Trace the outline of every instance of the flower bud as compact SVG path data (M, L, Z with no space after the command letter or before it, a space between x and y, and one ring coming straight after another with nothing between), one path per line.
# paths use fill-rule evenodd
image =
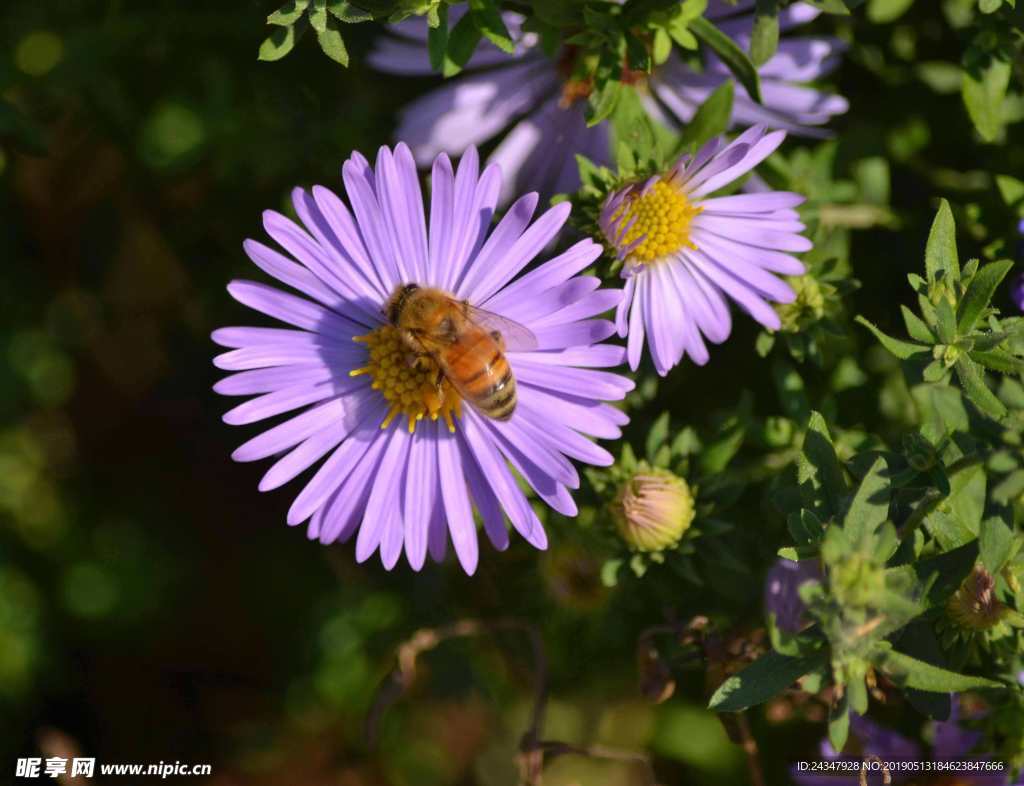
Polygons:
M947 604L947 613L961 628L976 631L988 630L998 624L1005 615L1007 608L996 596L994 578L982 565L976 565L958 589L950 598Z
M649 467L642 463L635 475L623 484L610 506L620 534L629 546L636 550L647 552L660 551L676 544L689 527L694 517L694 500L687 482L665 470Z

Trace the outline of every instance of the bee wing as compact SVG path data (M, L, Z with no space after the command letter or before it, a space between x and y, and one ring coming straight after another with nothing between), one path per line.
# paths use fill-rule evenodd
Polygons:
M504 341L506 350L517 352L527 352L535 350L538 345L537 339L529 329L519 323L483 309L478 308L466 303L464 305L468 319L478 326L490 332L495 331L501 334Z

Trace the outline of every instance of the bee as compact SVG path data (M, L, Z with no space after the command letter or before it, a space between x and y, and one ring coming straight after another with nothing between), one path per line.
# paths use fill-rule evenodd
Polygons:
M415 362L424 357L433 361L439 371L437 386L446 378L464 400L486 417L507 422L516 408L516 382L505 354L506 350L529 351L537 347L536 339L528 329L519 324L456 299L442 290L409 283L397 286L384 308L388 321L395 327Z

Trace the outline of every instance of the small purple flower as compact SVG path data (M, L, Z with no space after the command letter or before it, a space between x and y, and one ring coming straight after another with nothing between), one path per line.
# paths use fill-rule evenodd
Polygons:
M774 614L777 627L786 632L799 632L806 622L804 617L805 607L799 595L799 587L808 581L821 580L821 570L816 560L793 561L779 558L769 571L765 581L764 600L766 612Z
M703 338L719 344L729 336L732 324L727 300L734 300L757 321L771 330L780 328L780 318L767 301L790 303L796 297L792 288L775 274L800 275L805 266L790 253L810 250L811 242L801 234L805 227L794 208L805 200L800 194L775 191L719 197L709 196L751 170L780 145L786 133L755 126L727 145L720 137L709 142L694 155L686 155L667 172L612 193L603 205L600 220L602 231L619 258L623 260L624 296L616 312L619 336L628 336L628 359L632 369L638 368L646 336L656 371L663 376L687 354L696 363L703 366L710 357Z
M586 239L526 274L519 275L555 237L568 217L570 205L558 204L533 221L538 195L520 197L492 230L491 223L502 180L497 166L479 172L477 150L469 147L456 172L444 154L433 163L429 219L425 215L416 166L408 146L379 150L375 168L357 152L343 165L342 174L351 207L321 185L291 193L301 225L272 210L264 213L264 228L287 254L248 239L243 246L254 264L301 295L256 282L233 281L227 289L237 301L290 327L233 327L216 330L212 339L231 350L215 357L215 366L233 373L214 386L218 394L252 397L223 416L230 425L249 424L291 412L287 419L246 442L232 454L237 462L277 457L259 485L261 492L277 488L326 458L295 499L286 518L291 526L308 521L308 536L327 543L355 538L355 557L361 563L377 551L389 570L404 552L413 569L421 569L426 555L443 560L449 534L462 567L471 574L479 562L475 510L491 542L500 550L510 543L504 519L536 548L546 548L545 531L516 478L522 478L548 506L568 517L578 512L569 491L580 483L570 458L606 467L613 457L587 437L617 438L628 417L604 401L622 399L634 383L601 369L622 363L623 348L600 343L615 331L610 321L593 318L618 304L620 292L600 289L598 278L577 275L600 255L600 246ZM394 328L386 322L381 308L398 284L412 282L435 287L529 328L537 342L534 351L506 353L517 383L518 404L511 418L501 423L465 406L444 379L445 397L439 401L436 372L412 363Z
M546 195L575 190L579 184L575 155L580 153L603 165L610 162L607 124L587 128L583 111L590 87L571 78L576 50L565 46L553 60L541 52L537 34L522 31L522 17L508 12L503 16L517 49L508 55L487 41L481 43L462 75L411 103L403 112L396 136L409 141L418 162L426 166L440 151L455 155L470 147L504 135L489 160L500 164L508 177L502 201L528 187ZM809 136L825 136L820 127L849 107L842 96L826 94L805 84L822 78L836 67L845 45L832 37L782 38L775 56L760 68L763 105L753 101L741 86L736 86L732 120L734 125L762 124ZM710 54L700 73L673 55L648 78L641 96L650 115L673 128L688 122L711 93L732 76L720 59ZM368 59L371 65L384 72L406 75L430 75L425 19L415 18L390 26L394 36L381 39ZM753 24L752 0L735 4L712 0L705 14L742 47L747 48ZM782 31L812 21L821 12L807 3L797 3L779 12ZM448 22L453 25L464 11L452 6ZM637 80L647 75L629 75Z

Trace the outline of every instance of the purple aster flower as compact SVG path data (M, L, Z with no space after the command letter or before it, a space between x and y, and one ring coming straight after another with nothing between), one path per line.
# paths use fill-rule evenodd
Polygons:
M656 370L663 376L686 355L701 366L710 358L703 339L722 343L732 331L728 300L733 300L769 330L781 327L778 315L767 301L790 303L796 296L788 284L774 274L800 275L805 266L789 253L808 251L812 243L799 233L805 228L794 208L805 200L799 194L776 191L718 197L710 196L754 168L780 145L786 133L754 126L727 145L720 137L709 142L694 155L685 155L668 172L625 187L611 194L603 205L600 220L602 231L619 258L623 260L624 296L616 312L619 336L628 336L628 360L634 370L638 367L646 335Z
M610 163L607 124L586 127L583 111L590 87L571 77L578 51L565 46L553 60L542 53L537 34L522 31L522 17L506 12L504 19L517 47L510 55L483 41L461 75L410 104L402 114L396 137L408 140L419 163L425 165L441 152L457 155L470 145L480 145L507 132L488 160L499 163L510 176L502 200L523 190L524 184L546 195L576 190L579 184L575 155L582 154L601 164ZM763 104L757 104L737 85L732 120L737 126L758 123L810 136L823 136L822 125L849 108L846 99L803 85L829 74L837 65L844 45L833 37L782 38L775 56L760 68ZM652 116L672 127L687 123L713 90L732 77L724 63L710 54L699 73L673 55L648 78L646 74L626 74L627 80L643 82L641 96ZM430 75L426 20L415 17L390 27L395 36L383 38L369 57L370 64L384 72L406 75ZM711 0L706 13L743 48L748 47L753 23L752 0L735 4ZM780 26L784 31L812 20L821 12L809 4L797 3L780 11ZM464 10L450 8L448 24L454 24Z
M799 587L808 581L821 580L821 570L816 560L793 561L779 558L769 571L765 580L764 599L766 611L775 615L775 621L778 628L788 632L799 632L806 622L804 618L805 606L799 595Z
M520 197L492 230L491 221L502 182L497 166L480 171L477 151L469 147L456 172L445 154L433 164L429 216L425 217L416 166L408 146L381 147L374 168L357 152L343 165L342 174L351 209L328 188L294 189L292 197L299 224L272 210L264 213L264 228L287 254L250 239L243 246L255 265L300 294L249 281L233 281L227 289L237 301L289 327L231 327L214 331L213 340L231 350L215 357L215 366L233 373L214 386L220 394L252 397L223 416L233 426L291 413L287 418L242 445L232 455L237 462L277 457L259 485L262 492L281 486L326 457L293 502L286 519L293 526L308 521L308 535L326 544L355 538L355 555L361 562L377 551L389 570L404 552L411 567L421 569L427 554L443 560L449 534L462 567L471 574L479 561L475 510L490 541L500 550L510 543L504 519L534 547L545 549L547 535L516 479L521 477L549 507L569 517L578 512L569 491L580 479L570 459L610 466L613 456L586 437L617 438L627 416L604 401L622 399L634 383L600 368L621 364L623 348L600 343L615 331L610 321L594 318L618 304L620 292L600 289L598 278L576 275L598 257L601 247L587 239L520 276L557 234L569 215L569 204L555 206L533 221L538 195ZM499 422L465 406L446 378L411 354L381 310L393 291L402 283L429 285L528 328L536 348L505 353L517 383L518 403L510 420Z

